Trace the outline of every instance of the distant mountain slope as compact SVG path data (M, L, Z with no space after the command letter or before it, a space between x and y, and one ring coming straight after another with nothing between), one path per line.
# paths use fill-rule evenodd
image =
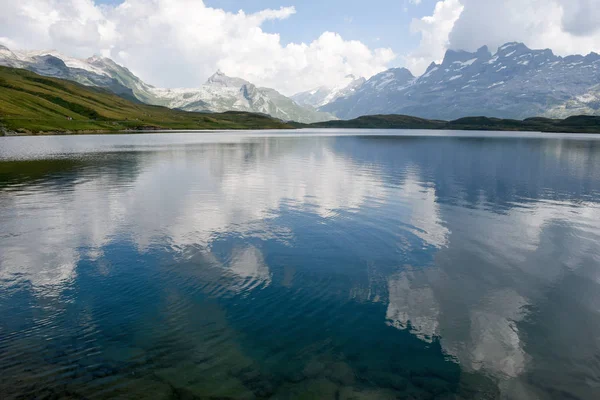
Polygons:
M299 104L302 105L318 108L324 106L337 100L351 95L357 90L366 82L366 78L357 78L353 75L348 75L340 85L330 87L328 86L324 86L308 91L307 91L296 94L290 97Z
M285 129L291 127L281 121L268 116L241 112L231 112L219 114L199 113L188 112L131 102L104 89L85 86L66 80L44 77L26 70L0 66L0 131L41 132L53 131L60 132L74 132L92 130L159 129Z
M336 119L329 114L317 111L313 108L299 105L291 99L281 94L273 89L257 87L249 82L239 78L229 77L219 71L208 79L204 85L198 88L188 89L163 89L151 88L148 93L156 99L150 103L191 111L200 111L209 110L215 112L221 112L229 110L257 112L267 114L286 121L309 122L317 122Z
M427 119L403 115L371 115L362 116L352 120L341 120L324 122L307 125L295 125L299 127L325 128L362 129L417 129L440 130L470 130L493 131L527 131L550 132L579 133L600 133L600 116L572 116L565 119L531 118L523 120L505 119L482 117L466 117L451 121Z
M332 114L342 119L348 119L363 115L379 113L370 111L373 110L395 108L395 96L399 93L412 85L415 80L415 78L410 71L404 68L393 68L378 74L374 76L361 85L358 89L348 96L339 98L328 104L319 108L321 110Z
M27 69L40 75L54 77L74 81L84 85L102 87L107 89L120 96L133 101L139 101L130 87L123 84L103 71L83 61L63 56L55 52L29 52L25 53L13 52L0 44L0 66Z
M126 68L107 58L93 57L83 60L71 58L54 51L24 52L14 52L0 44L0 65L27 69L41 75L71 80L85 85L106 88L115 93L130 100L138 100L147 104L158 105L190 111L222 112L229 111L241 111L267 114L283 120L291 120L308 123L336 119L332 115L318 111L311 107L300 105L272 89L260 88L242 79L229 77L220 72L212 76L204 85L197 88L179 89L166 89L156 88L144 82Z
M507 43L492 55L485 46L473 53L462 51L448 51L441 65L432 63L423 76L415 78L406 70L393 69L374 76L350 96L338 99L320 108L320 110L332 113L340 118L347 119L370 114L404 114L437 119L454 119L471 115L485 115L489 117L512 118L521 119L538 115L550 117L564 117L580 114L600 114L599 88L600 82L600 55L593 53L587 56L558 57L549 50L532 50L521 43Z

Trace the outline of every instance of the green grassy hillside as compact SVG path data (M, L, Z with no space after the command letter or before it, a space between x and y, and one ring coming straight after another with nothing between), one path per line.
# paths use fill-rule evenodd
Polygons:
M85 86L69 81L59 79L43 77L25 70L4 67L0 67L0 131L12 131L24 133L60 132L111 131L154 129L281 129L292 128L288 124L268 116L242 112L210 113L196 113L173 110L167 108L134 103L102 89Z

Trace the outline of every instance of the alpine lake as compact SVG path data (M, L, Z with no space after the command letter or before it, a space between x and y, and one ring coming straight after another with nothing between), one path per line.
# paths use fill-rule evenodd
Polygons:
M0 397L4 399L600 399L600 135L412 131L302 130L291 132L193 132L0 138Z

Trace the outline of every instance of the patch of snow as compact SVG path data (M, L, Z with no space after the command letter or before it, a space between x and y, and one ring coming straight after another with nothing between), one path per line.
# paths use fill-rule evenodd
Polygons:
M489 86L488 85L488 89L498 86L504 85L506 83L503 81L499 81L501 82L497 82Z
M498 72L499 72L507 68L506 66L502 66L502 67L495 71Z
M513 51L505 55L505 57L509 57L517 52L515 51L517 50Z
M493 64L497 61L498 61L499 58L500 57L496 56L494 57L487 62L489 64Z
M579 96L576 97L576 98L579 102L586 103L590 103L595 102L599 100L598 97L590 93Z
M395 80L392 74L388 74L384 79L378 82L375 86L376 90L380 90L387 86L392 82Z
M440 68L436 67L435 67L430 70L430 71L420 77L422 78L426 78L430 76L432 74Z
M518 62L519 65L525 65L525 66L529 64L529 61L527 60L523 61Z
M451 76L453 77L449 78L449 81L453 81L462 77L464 75L460 74L459 75Z
M508 48L513 47L517 45L516 43L509 43L507 44L506 44L499 48L500 51L504 50Z
M474 58L464 62L458 61L456 61L452 64L456 64L460 65L460 69L462 69L473 64L473 63L477 61L477 58Z

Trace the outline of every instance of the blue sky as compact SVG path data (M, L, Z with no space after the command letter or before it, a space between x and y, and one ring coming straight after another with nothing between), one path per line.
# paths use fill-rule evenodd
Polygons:
M284 21L267 21L262 27L266 32L279 33L283 44L304 42L309 43L325 31L338 32L345 40L359 40L370 47L384 47L393 49L396 54L404 54L418 46L420 38L418 34L410 34L410 24L413 18L421 18L432 13L437 0L423 0L418 4L405 0L376 0L371 2L372 6L368 6L364 0L304 0L300 1L290 0L204 0L207 6L218 8L231 12L242 10L248 14L268 8L276 9L285 6L295 6L296 14ZM120 4L123 0L95 0L99 4Z
M280 33L283 42L310 42L323 31L333 31L338 33L348 40L359 40L372 47L389 47L400 53L416 46L419 40L419 36L410 34L409 26L412 18L417 18L431 12L436 1L426 0L417 6L401 0L376 0L376 7L365 7L365 0L303 0L297 3L292 0L287 3L276 0L214 0L204 2L208 5L234 12L241 8L248 12L254 12L266 8L278 8L282 6L295 6L297 13L286 22L273 21L264 26L265 30Z

